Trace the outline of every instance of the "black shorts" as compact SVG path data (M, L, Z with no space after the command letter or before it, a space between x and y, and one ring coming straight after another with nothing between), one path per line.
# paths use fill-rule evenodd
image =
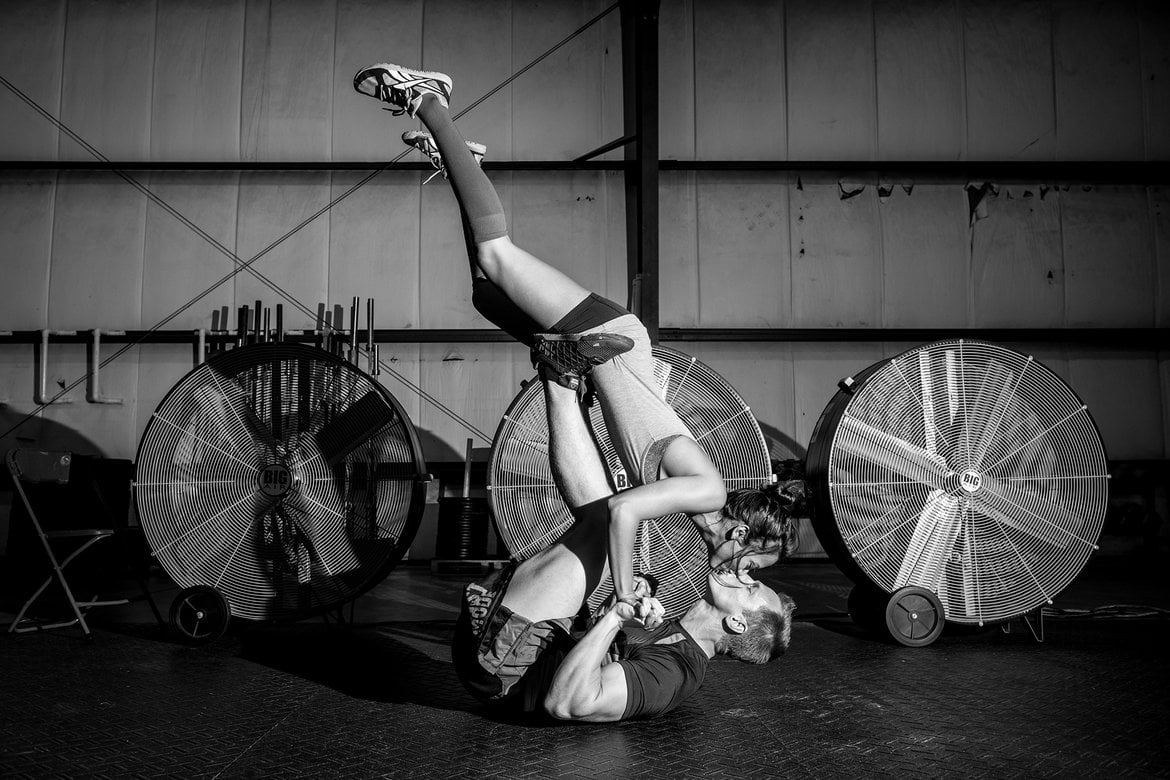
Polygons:
M552 332L566 334L584 333L595 330L606 323L630 313L615 302L591 292L588 297L579 304L552 327Z

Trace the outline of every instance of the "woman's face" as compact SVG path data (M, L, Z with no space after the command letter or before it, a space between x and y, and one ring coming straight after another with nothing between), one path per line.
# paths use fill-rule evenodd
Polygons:
M762 544L757 540L748 540L742 544L734 535L718 545L712 552L709 565L712 570L733 571L741 573L749 573L756 569L765 568L776 563L780 557L778 544Z

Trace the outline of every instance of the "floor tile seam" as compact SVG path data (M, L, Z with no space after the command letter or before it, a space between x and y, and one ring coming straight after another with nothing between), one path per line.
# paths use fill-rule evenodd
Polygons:
M217 780L227 772L248 754L252 752L264 741L278 729L283 726L288 719L315 701L319 695L319 691L309 696L298 704L289 708L282 716L251 743L240 751L235 757L213 775L211 780Z

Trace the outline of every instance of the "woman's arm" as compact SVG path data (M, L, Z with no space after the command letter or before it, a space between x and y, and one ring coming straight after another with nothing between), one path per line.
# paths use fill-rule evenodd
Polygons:
M662 465L667 477L652 483L625 490L611 497L608 504L610 522L609 535L609 560L616 593L622 599L634 593L633 557L641 521L676 513L683 513L693 516L719 510L726 500L726 490L721 476L701 447L691 439L681 438L671 444L664 456ZM711 529L700 527L708 546L712 546Z

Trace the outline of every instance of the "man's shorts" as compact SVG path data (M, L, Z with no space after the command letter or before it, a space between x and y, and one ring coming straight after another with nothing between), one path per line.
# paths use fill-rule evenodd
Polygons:
M568 617L534 623L503 606L502 602L516 564L491 575L482 582L470 583L465 588L452 646L453 662L460 680L471 694L480 700L527 712L539 711L557 668L573 644L569 632L574 618Z

